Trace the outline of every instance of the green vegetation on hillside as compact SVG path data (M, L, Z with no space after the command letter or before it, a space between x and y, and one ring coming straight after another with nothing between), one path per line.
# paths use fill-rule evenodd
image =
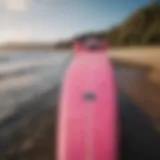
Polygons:
M112 28L108 31L97 32L85 34L80 36L93 36L102 37L108 40L111 45L114 46L120 46L139 45L159 45L160 43L160 16L159 18L160 12L160 2L159 0L154 2L150 5L143 8L138 11L120 25ZM55 48L70 48L74 40L70 40L68 41L60 42L55 45Z

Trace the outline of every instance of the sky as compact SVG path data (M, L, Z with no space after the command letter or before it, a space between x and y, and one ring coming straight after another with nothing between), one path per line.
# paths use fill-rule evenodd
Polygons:
M56 41L69 38L77 34L93 31L98 31L111 28L114 26L119 24L127 18L138 9L145 5L149 4L151 0L0 0L0 43L17 41L15 42L42 41Z

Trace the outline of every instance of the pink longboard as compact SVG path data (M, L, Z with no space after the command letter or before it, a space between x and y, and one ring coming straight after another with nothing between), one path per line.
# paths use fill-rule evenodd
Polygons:
M106 49L97 50L93 53L90 51L84 50L77 47L74 51L78 53L76 54L67 72L62 91L59 116L58 143L58 155L57 160L117 160L117 114L114 77L111 66L109 62L106 57Z

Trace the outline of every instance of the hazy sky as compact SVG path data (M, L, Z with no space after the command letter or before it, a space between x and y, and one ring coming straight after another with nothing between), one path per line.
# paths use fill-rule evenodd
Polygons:
M105 29L109 28L119 23L124 20L132 13L137 9L149 3L151 0L0 0L0 42L13 41L41 41L50 40L55 41L64 38L70 37L78 33L82 33L84 32Z

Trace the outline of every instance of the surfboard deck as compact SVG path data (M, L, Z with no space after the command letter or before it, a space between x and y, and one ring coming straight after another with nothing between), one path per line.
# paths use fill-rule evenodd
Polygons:
M94 54L86 54L76 55L68 69L64 82L62 91L59 115L58 144L58 160L117 160L117 117L115 89L114 77L111 65L106 59L105 51L104 53Z

